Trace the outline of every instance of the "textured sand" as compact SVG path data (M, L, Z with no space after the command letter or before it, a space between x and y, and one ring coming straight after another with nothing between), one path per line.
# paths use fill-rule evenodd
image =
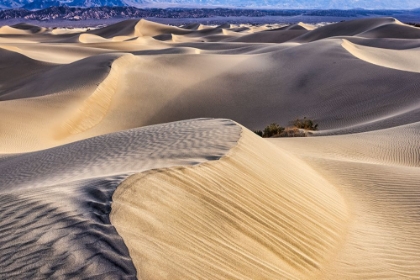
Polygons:
M196 24L180 27L168 26L142 20L130 20L94 30L47 29L25 24L0 27L0 279L84 278L95 279L397 279L417 279L420 274L420 245L419 232L420 178L420 29L406 25L392 18L370 18L316 27L308 24L259 26L235 25L208 26ZM261 129L274 121L287 126L289 121L304 116L315 119L321 129L308 138L261 139L247 129Z
M337 189L303 162L276 148L248 130L243 130L239 143L222 159L190 168L173 168L147 172L131 176L120 185L113 196L111 222L126 242L140 279L290 279L301 279L316 275L334 255L344 238L349 217L346 202Z
M413 124L382 130L352 135L299 139L298 141L289 141L293 139L280 139L270 140L271 143L290 152L298 158L306 162L316 171L338 188L339 193L345 197L351 214L346 240L338 255L326 267L321 269L324 279L418 279L420 274L420 239L417 233L420 229L420 214L419 210L420 200L420 148L420 123Z
M111 210L111 196L118 185L131 174L151 169L182 165L193 165L210 160L216 160L234 146L240 136L241 128L231 121L225 120L195 120L165 124L142 128L100 136L45 150L6 157L0 160L0 229L0 261L0 279L59 279L68 278L87 279L107 277L107 279L135 279L136 271L123 241L109 221L109 214Z

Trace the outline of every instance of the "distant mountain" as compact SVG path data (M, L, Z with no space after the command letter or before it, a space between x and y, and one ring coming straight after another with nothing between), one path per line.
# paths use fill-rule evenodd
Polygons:
M4 0L0 1L0 7L7 8L18 8L22 7L30 1L27 0Z
M35 1L25 4L22 8L30 10L39 9L43 9L55 6L59 6L63 4L60 1L56 0L33 0Z
M120 0L73 0L69 1L51 0L34 0L22 6L22 8L30 10L43 9L56 6L60 6L81 7L99 7L103 6L116 7L120 7L127 6L127 4Z
M419 0L325 0L285 0L281 1L275 0L2 0L0 3L0 8L15 8L38 9L54 6L94 7L105 6L123 6L146 7L227 7L250 8L265 8L288 9L353 9L357 8L364 9L411 9L420 8Z
M96 7L107 6L111 7L120 6L118 7L128 6L124 1L120 0L72 0L68 5L68 6L87 7Z

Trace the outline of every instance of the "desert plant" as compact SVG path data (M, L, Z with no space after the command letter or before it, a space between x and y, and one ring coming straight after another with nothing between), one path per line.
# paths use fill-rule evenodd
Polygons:
M276 123L273 123L267 126L266 127L263 132L263 137L270 137L275 136L281 134L284 130L284 128L280 126Z
M306 135L307 134L303 130L296 127L288 127L278 136L281 137L305 137Z
M256 130L253 132L261 137L263 137L263 131L259 130Z
M308 130L317 130L318 128L318 124L315 124L311 119L307 119L305 116L303 119L296 119L293 123L293 125L297 128Z

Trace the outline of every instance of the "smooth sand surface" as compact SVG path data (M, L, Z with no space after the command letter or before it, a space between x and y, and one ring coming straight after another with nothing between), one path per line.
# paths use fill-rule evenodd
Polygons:
M177 27L140 20L130 20L97 29L48 29L26 24L0 27L0 213L0 278L13 279L75 278L152 279L417 279L420 274L419 206L420 202L420 66L420 29L406 25L392 18L369 18L315 27L302 23L288 26L279 24L257 26L225 24L218 26L194 24ZM315 120L321 129L306 138L262 139L250 131L263 128L274 121L286 127L292 120L305 116Z
M420 71L420 59L418 55L420 48L415 48L404 50L393 50L363 46L351 43L350 41L344 39L342 45L350 53L356 57L367 62L380 66L391 68L404 71L416 72L419 73Z

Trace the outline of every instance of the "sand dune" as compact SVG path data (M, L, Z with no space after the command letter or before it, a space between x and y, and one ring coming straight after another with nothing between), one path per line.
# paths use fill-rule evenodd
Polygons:
M420 58L416 55L420 52L420 48L409 49L401 50L390 50L357 45L352 43L347 40L343 40L342 46L351 53L351 54L360 59L376 65L395 69L405 71L416 72L420 72Z
M338 187L340 193L347 198L352 218L349 226L347 239L338 256L322 271L325 279L417 279L420 274L420 269L417 265L420 261L420 254L418 249L419 239L416 233L420 226L418 211L420 201L419 184L420 175L419 132L420 124L418 123L382 130L351 135L302 139L295 141L291 139L282 139L270 140L275 145L290 152L306 162L313 168Z
M414 279L420 275L419 221L420 115L419 75L420 29L406 25L393 18L368 18L317 27L305 24L252 26L244 24L212 26L194 24L177 27L141 20L130 20L96 29L49 29L26 24L0 27L0 229L0 278L14 279L76 278L173 279ZM321 129L306 138L263 139L248 130L262 129L273 121L285 126L291 121L304 115L315 120Z
M5 25L7 26L4 26L0 27L0 34L5 35L27 35L35 33L37 33L30 29L26 29L18 28ZM38 27L39 31L40 30L42 29Z
M16 52L0 49L0 61L1 65L2 75L0 75L0 98L6 93L10 92L14 89L21 87L21 81L51 69L53 65L35 60L27 57Z
M6 279L87 278L101 277L114 278L135 279L136 271L125 245L109 221L111 196L117 186L131 173L158 168L180 165L193 165L198 163L217 159L234 146L240 135L241 128L231 121L223 120L196 120L167 124L121 132L88 139L55 148L32 153L28 153L0 159L0 190L1 194L0 219L1 230L0 235L1 252L0 277Z
M335 187L326 181L305 164L289 156L287 152L276 149L248 130L243 130L241 139L236 147L220 160L195 167L162 169L131 176L119 186L113 197L111 221L127 245L134 263L138 270L137 274L139 279L279 279L301 279L316 275L334 255L346 232L348 215L346 203Z
M326 38L340 36L358 36L369 31L374 30L379 27L384 26L396 25L400 26L401 23L397 20L393 18L368 18L364 19L342 22L330 25L326 25L315 29L297 38L296 41L301 42L307 42L324 39Z

